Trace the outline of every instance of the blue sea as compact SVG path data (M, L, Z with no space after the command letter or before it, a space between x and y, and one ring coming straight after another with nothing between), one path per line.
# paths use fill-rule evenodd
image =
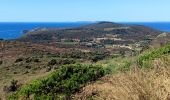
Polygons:
M28 23L24 22L26 23L21 22L23 23L17 23L11 22L13 23L8 23L4 22L6 23L0 23L0 39L6 39L4 40L15 39L20 37L24 34L23 31L26 30L30 30L38 28L70 28L77 27L89 24L91 22L70 22L54 23L47 23L47 22L45 23L41 22L37 23L39 22Z
M139 25L143 25L149 27L162 31L166 32L170 32L170 22L127 22L123 24L125 24Z
M66 22L64 23L0 23L0 39L6 39L6 40L19 38L20 37L24 34L23 31L26 30L31 30L37 28L68 28L77 27L89 24L92 22ZM132 22L129 22L125 24L131 24L142 25L150 27L163 31L170 32L170 22L134 22L136 23Z

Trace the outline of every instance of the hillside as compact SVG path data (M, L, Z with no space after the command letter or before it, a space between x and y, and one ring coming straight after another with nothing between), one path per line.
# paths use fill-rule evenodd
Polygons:
M57 69L61 66L78 63L84 64L83 63L89 64L88 63L96 62L99 60L106 59L104 58L110 57L110 53L106 50L98 50L85 48L81 49L75 48L61 48L49 45L44 45L31 43L27 43L18 41L0 41L0 47L1 45L0 52L0 81L0 98L5 99L7 94L8 94L15 91L21 86L26 84L33 80L46 76ZM15 82L17 79L17 86L13 85L14 84L10 82ZM15 87L13 90L13 86Z
M137 54L145 49L147 49L150 44L158 35L162 33L163 32L148 27L137 25L131 25L121 24L110 22L99 22L92 24L83 26L75 28L67 29L38 29L32 30L30 31L20 38L18 40L22 42L27 42L39 44L47 46L51 46L57 48L72 48L72 49L76 48L82 50L89 50L89 49L105 51L105 50L109 51L113 55L119 55L120 53L121 52L131 56Z
M162 98L155 93L151 94L150 92L153 88L145 86L148 81L154 84L156 76L153 75L161 75L162 71L168 71L169 61L169 52L170 50L169 45L164 45L169 42L169 33L165 33L143 26L124 25L110 22L101 22L92 24L76 28L68 29L37 29L30 31L20 38L16 40L0 40L0 90L0 97L2 100L7 98L10 100L17 100L19 99L24 100L28 99L41 100L50 100L55 98L66 99L95 99L115 99L117 100L130 98L134 99L143 98L149 99L146 95ZM144 76L150 76L155 78L148 78L145 84ZM135 90L130 89L133 85L137 86ZM128 90L120 91L125 86ZM128 91L137 93L134 96ZM114 96L108 91L113 91ZM129 83L131 87L127 87ZM140 87L145 90L140 90ZM139 83L132 83L137 81ZM123 98L122 94L126 96ZM168 74L170 72L164 72Z
M164 99L169 100L169 90L170 92L169 85L169 71L170 61L169 56L170 48L170 44L165 45L165 46L158 49L150 50L148 53L147 51L143 53L138 56L129 58L116 58L108 60L104 60L92 65L80 65L82 64L75 65L71 65L63 66L58 69L50 74L50 75L39 80L34 81L21 88L21 89L9 97L10 99L29 98L33 98L37 100L41 98L42 99L48 99L57 98L64 99L85 100L89 99L98 100L108 99L121 100L119 99L127 100L131 99L140 100L153 100L157 99L160 100ZM89 84L86 83L93 81L95 81ZM83 88L81 87L86 86Z
M112 65L119 62L114 62L113 60L106 63L100 62L104 64L108 64L106 65L113 70L112 74L106 76L102 78L98 81L90 84L85 87L78 93L74 95L74 99L79 100L79 99L84 100L90 99L95 100L104 100L102 99L109 100L169 100L170 98L169 94L170 88L169 89L170 83L169 77L170 75L170 44L169 44L164 47L147 52L145 52L136 58L137 57L130 59L126 59L126 63L127 63L125 67L122 68L126 70L118 69L122 66L120 66L121 62L120 61L118 65ZM143 64L138 63L138 62L142 62ZM128 64L127 61L131 63ZM115 75L115 71L117 72ZM138 60L133 60L136 59Z
M108 34L115 35L119 35L118 38L120 38L127 39L127 38L135 40L147 38L151 38L160 34L160 31L150 28L143 26L132 26L120 24L109 22L101 22L93 24L92 24L76 28L66 29L39 29L33 30L29 32L20 39L20 40L25 41L29 41L34 42L39 41L37 42L50 41L61 41L61 39L77 39L81 41L83 41L84 39L91 40L89 39L100 38L104 37Z

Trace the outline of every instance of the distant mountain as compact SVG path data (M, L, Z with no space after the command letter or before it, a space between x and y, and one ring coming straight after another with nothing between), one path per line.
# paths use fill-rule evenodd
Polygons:
M33 30L29 32L20 38L18 39L22 41L40 42L44 42L49 41L47 42L54 41L58 41L62 39L86 39L101 38L106 36L106 34L117 35L121 38L126 39L140 40L142 39L149 38L153 38L160 34L162 32L148 27L137 25L131 25L121 24L110 22L99 22L97 23L91 24L75 28L63 29L47 29L45 28Z

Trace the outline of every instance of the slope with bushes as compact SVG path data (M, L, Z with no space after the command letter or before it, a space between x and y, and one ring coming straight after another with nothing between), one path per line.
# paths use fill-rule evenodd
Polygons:
M170 99L169 96L170 88L169 90L170 82L169 78L170 74L170 67L169 69L170 63L170 44L165 45L165 46L158 49L147 51L136 57L132 57L124 58L122 57L110 59L106 59L93 64L94 65L87 65L77 64L61 66L49 75L41 79L34 81L23 86L17 91L9 96L8 100L19 100L17 99L25 100L27 99L42 100L65 99L85 100L90 99L101 100L105 99L126 100L155 100ZM86 84L90 82L90 85Z
M169 54L170 52L170 44L167 44L167 45L161 48L147 52L143 54L138 57L138 64L142 67L149 67L148 63L149 65L149 61L154 60L156 58L158 58L162 56L163 55Z
M131 66L127 69L130 69L126 71L119 71L119 73L115 74L111 74L104 77L98 81L94 83L90 84L86 86L78 93L74 95L74 99L77 100L89 100L87 99L94 100L169 100L170 98L170 78L169 80L170 74L170 44L167 44L167 45L158 49L149 51L150 52L145 52L137 57L133 58ZM117 65L111 65L114 66L121 66L121 62L119 61L114 61L117 62ZM146 67L144 63L146 62L147 62L151 63ZM111 62L107 62L105 67L108 67L108 63L110 63ZM119 67L115 70L118 71Z
M70 65L62 66L58 69L46 77L42 79L34 81L27 85L23 87L18 91L9 96L9 100L21 99L25 100L26 99L45 100L50 100L58 98L63 99L67 99L71 98L71 94L75 93L76 92L88 82L93 81L103 76L104 76L104 70L103 68L99 66L87 65L76 64L74 65Z

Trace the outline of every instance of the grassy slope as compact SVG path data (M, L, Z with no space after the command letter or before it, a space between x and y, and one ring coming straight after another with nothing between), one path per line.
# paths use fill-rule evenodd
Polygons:
M111 65L111 69L113 69L113 73L118 72L117 74L111 75L111 74L104 77L101 80L91 84L83 88L81 92L76 94L74 98L75 99L80 100L78 99L85 100L89 99L100 100L104 100L102 99L109 100L169 100L170 98L170 78L169 80L170 74L170 53L169 55L170 48L170 44L166 45L166 46L159 49L153 50L149 52L141 54L140 56L130 59L130 62L132 62L131 66L127 68L126 66L125 69L129 69L129 71L125 71L123 72L118 68L119 66L123 68L122 65L124 61L116 60L108 60L104 62L100 62L107 67ZM149 64L144 64L144 62L146 62ZM143 63L138 63L141 62Z
M83 88L82 91L74 96L74 99L97 99L95 100L106 99L127 100L132 99L139 100L148 99L146 100L153 99L159 99L168 98L169 94L168 93L170 90L168 87L170 84L168 83L170 80L168 79L170 70L168 67L170 66L170 61L169 56L170 46L169 44L159 49L153 50L149 52L146 52L137 57L126 58L122 58L108 59L98 62L97 65L102 65L107 73L109 73L110 74L104 77L100 80ZM18 93L12 96L16 97L14 96L19 96L23 97L24 96L23 91L26 88L22 88L21 90L17 92ZM144 70L139 68L149 68L148 70ZM79 76L81 77L85 74L86 75L87 73L83 73L83 74ZM74 92L70 92L70 94L77 92L73 89ZM47 77L47 80L51 78L52 77ZM69 77L66 81L71 79ZM84 86L88 80L83 84ZM163 95L159 95L160 92ZM159 81L162 79L164 81ZM82 83L77 84L82 85ZM30 87L29 85L25 87ZM36 95L34 93L34 92L32 94ZM42 80L38 81L41 82ZM76 81L72 82L75 83ZM111 74L114 73L114 75ZM89 81L91 80L90 78Z

